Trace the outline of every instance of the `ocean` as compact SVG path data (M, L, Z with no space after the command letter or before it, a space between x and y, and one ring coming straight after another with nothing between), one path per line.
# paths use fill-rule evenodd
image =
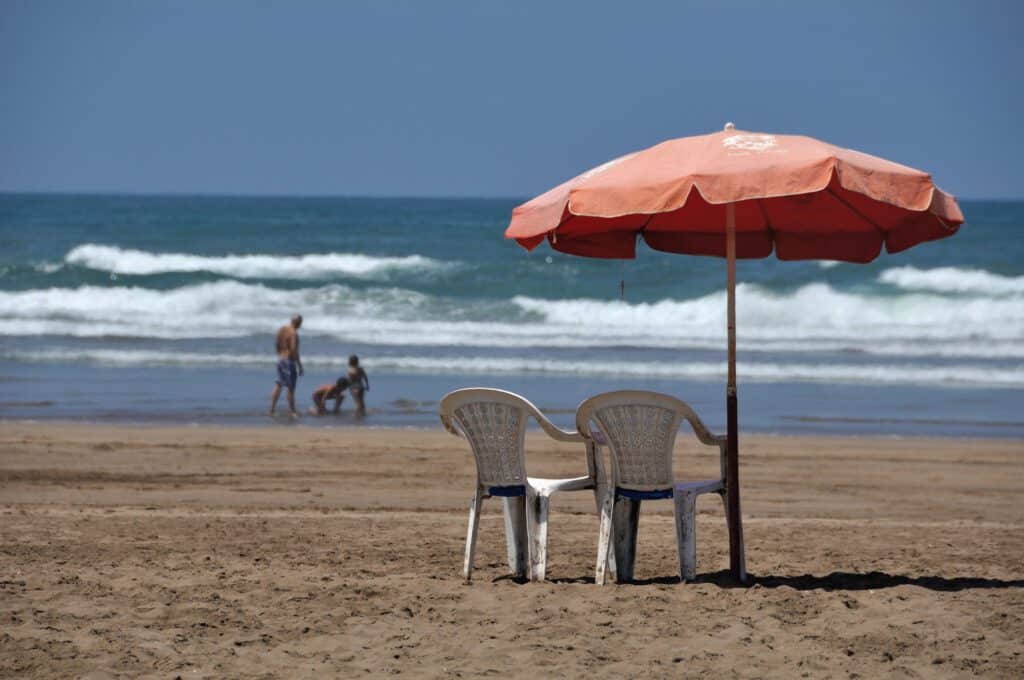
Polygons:
M309 198L0 194L0 419L52 419L154 423L272 423L265 415L275 374L274 333L295 312L306 319L300 333L306 373L298 385L298 406L308 408L312 390L344 373L348 355L358 354L371 379L366 426L437 426L436 403L445 392L462 386L494 386L522 393L567 428L578 401L602 390L633 388L669 392L691 403L713 429L724 429L725 341L724 260L666 255L641 247L638 259L626 262L573 258L542 247L530 254L502 237L516 199ZM1024 202L963 202L967 222L955 236L863 265L827 262L741 261L738 266L738 364L741 432L1024 437ZM302 418L300 425L354 426L348 400L341 418Z

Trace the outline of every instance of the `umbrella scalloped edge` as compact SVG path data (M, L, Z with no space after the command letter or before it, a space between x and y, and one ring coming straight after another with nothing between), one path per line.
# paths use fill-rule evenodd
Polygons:
M912 213L931 213L941 230L919 240L931 240L956 232L964 217L954 197L938 188L927 173L860 152L836 147L805 137L788 136L783 138L824 152L817 157L783 172L754 154L754 170L731 174L721 171L702 174L694 172L658 183L630 186L623 181L642 168L648 153L656 154L659 147L692 140L717 143L725 133L673 140L647 150L622 156L567 181L515 208L506 235L530 251L547 238L556 249L574 253L569 243L558 244L559 237L579 238L580 233L562 235L559 229L574 217L589 218L599 221L653 216L685 209L695 188L704 204L713 205L814 194L825 191L835 182L843 190ZM634 224L618 226L610 224L598 228L605 233L616 230L643 231ZM891 252L905 249L914 244L898 240L886 247ZM635 192L638 209L625 211L621 206L630 205ZM602 256L589 247L579 255ZM755 137L776 138L769 135L751 135ZM737 185L736 176L744 180Z

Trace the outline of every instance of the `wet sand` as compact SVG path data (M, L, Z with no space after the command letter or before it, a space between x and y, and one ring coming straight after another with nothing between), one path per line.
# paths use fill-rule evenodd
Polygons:
M683 677L1021 677L1024 653L1024 442L1018 441L747 436L740 443L750 589L730 587L722 505L711 497L698 502L698 584L678 584L671 502L647 503L642 514L635 584L597 587L592 582L597 526L591 495L557 495L552 503L547 584L520 584L507 577L499 502L485 503L473 584L465 585L459 575L474 469L466 444L440 431L285 427L146 427L0 422L0 674L4 677L413 677ZM530 434L530 474L553 477L581 473L581 450ZM677 451L677 475L698 478L715 473L717 454L682 436Z

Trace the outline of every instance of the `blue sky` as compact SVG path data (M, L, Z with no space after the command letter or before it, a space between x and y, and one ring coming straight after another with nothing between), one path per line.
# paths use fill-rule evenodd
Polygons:
M347 195L529 196L616 155L669 138L718 130L729 119L742 129L810 135L928 170L942 187L962 197L1024 198L1023 139L1015 131L1024 116L1022 5L1014 2L504 2L207 2L63 2L2 0L0 9L0 190Z

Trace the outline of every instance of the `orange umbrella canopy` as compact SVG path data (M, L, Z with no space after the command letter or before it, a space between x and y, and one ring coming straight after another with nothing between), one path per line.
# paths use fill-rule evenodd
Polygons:
M638 233L652 249L683 254L726 256L726 204L735 205L736 257L763 258L774 252L782 260L825 259L867 263L877 257L884 245L889 253L902 251L918 243L952 235L965 220L954 198L937 188L928 173L804 136L744 132L727 125L723 132L671 140L598 166L515 208L506 235L531 250L546 238L554 249L576 255L605 258L634 258Z

